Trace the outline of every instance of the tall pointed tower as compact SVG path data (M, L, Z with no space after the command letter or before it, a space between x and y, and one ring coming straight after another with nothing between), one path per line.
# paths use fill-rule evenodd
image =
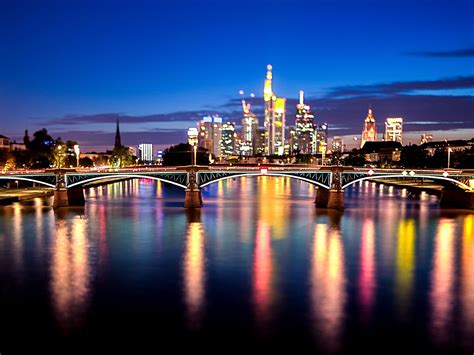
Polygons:
M377 131L376 127L375 118L373 115L372 108L369 107L367 116L365 119L363 128L362 132L361 143L361 148L364 146L365 142L370 141L376 141L377 139Z
M115 143L114 148L118 148L122 147L121 140L119 124L119 120L117 118L116 126Z

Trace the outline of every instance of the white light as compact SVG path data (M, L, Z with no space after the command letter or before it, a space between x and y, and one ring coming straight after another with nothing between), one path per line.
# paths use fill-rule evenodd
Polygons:
M404 170L402 173L403 176L406 176L408 174L407 171Z
M262 175L266 175L268 171L268 169L266 168L261 168L260 170Z
M414 176L416 173L414 171L410 171L409 175L410 174L412 176Z
M444 177L446 178L449 174L446 170L443 174Z
M374 172L372 169L368 171L369 176L370 175L373 175L374 173Z

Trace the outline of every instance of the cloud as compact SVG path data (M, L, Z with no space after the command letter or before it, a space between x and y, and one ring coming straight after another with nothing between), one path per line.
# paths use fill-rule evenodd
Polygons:
M469 47L471 48L466 48L454 50L436 51L421 51L405 52L401 54L411 56L429 57L452 58L474 57L474 47Z
M327 95L327 97L337 98L338 97L363 96L376 95L391 95L412 93L416 91L431 90L444 90L469 89L474 88L474 76L465 76L463 77L446 78L437 80L395 82L389 83L382 83L366 85L342 86L332 88Z

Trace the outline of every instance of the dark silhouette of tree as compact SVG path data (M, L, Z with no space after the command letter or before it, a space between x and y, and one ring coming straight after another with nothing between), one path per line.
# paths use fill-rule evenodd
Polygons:
M191 165L193 157L192 145L185 143L180 143L180 144L172 146L166 149L165 149L163 157L163 165L168 166L172 166ZM197 165L209 165L209 155L207 150L199 146L197 153Z

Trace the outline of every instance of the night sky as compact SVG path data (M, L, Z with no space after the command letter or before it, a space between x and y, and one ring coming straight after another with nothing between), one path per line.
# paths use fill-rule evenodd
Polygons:
M287 124L293 124L298 91L303 89L316 115L316 123L329 122L330 136L339 135L349 138L359 134L369 105L373 107L380 134L386 117L404 117L407 134L405 142L419 143L419 132L432 132L436 139L474 137L474 1L441 0L311 1L256 0L252 1L83 1L14 0L0 2L0 134L21 139L26 128L31 133L44 126L56 137L78 140L84 151L111 149L116 119L120 117L123 143L130 145L151 141L161 148L186 140L186 130L205 114L218 113L226 120L240 122L239 89L258 95L252 102L263 126L262 95L266 64L273 64L274 88L277 95L288 98Z

